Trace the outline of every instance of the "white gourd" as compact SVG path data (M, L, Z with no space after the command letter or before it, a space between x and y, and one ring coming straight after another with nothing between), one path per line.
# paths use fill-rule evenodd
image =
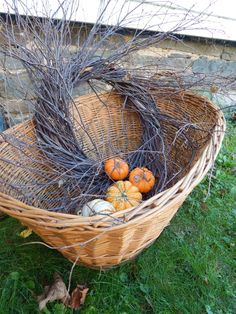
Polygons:
M113 205L109 202L105 201L101 199L95 199L85 204L82 208L82 210L81 215L87 217L92 216L98 214L110 214L116 211Z

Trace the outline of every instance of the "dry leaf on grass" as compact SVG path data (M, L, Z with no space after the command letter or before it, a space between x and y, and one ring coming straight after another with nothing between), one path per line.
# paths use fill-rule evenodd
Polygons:
M20 237L25 238L29 237L33 232L32 229L28 228L26 229L24 229L19 235Z
M69 300L66 305L71 308L74 309L78 309L84 304L85 300L87 294L89 289L87 286L83 285L77 285L77 286L73 291Z
M65 284L59 274L55 273L54 276L54 281L52 285L44 287L44 293L41 295L37 297L37 299L39 303L39 307L40 311L45 308L45 307L48 302L52 302L56 300L61 300L65 304L70 297Z

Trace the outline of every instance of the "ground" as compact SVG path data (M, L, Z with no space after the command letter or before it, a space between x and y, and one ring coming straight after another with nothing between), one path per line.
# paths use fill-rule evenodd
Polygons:
M236 175L235 159L236 135L234 123L229 121L227 135L217 160L211 183L210 195L208 195L209 180L208 176L192 193L159 238L135 260L119 267L108 271L99 271L87 269L79 266L75 268L72 279L72 287L79 283L87 283L90 290L84 306L79 312L66 309L62 304L54 302L48 305L45 314L67 314L71 313L92 314L134 314L148 313L169 314L173 313L182 314L198 314L202 313L213 314L230 314L236 313L236 307L234 301L234 271L236 264L232 257L236 247L233 241L233 225L236 214ZM18 236L24 228L19 222L9 217L0 221L0 314L30 314L38 313L38 307L35 296L41 293L44 286L52 281L53 273L58 271L67 284L71 267L70 263L58 253L39 245L20 246L21 244L38 239L34 234L25 240Z

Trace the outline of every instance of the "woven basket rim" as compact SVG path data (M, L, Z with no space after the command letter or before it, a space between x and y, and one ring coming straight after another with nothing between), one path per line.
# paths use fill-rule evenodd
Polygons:
M138 206L114 213L110 217L108 216L97 215L89 217L64 213L48 211L48 210L28 205L4 193L0 192L0 196L9 205L13 205L11 210L4 208L4 204L0 204L0 210L8 214L14 210L19 213L19 216L27 216L30 221L31 217L23 214L23 212L33 213L34 221L37 216L42 218L42 221L37 221L38 224L47 226L48 228L52 227L65 228L68 226L86 225L91 228L95 228L100 231L107 230L107 227L102 227L107 223L111 226L113 230L121 228L129 224L136 223L145 216L147 215L151 217L154 213L160 212L166 203L167 202L176 201L176 199L184 194L188 194L187 190L192 190L199 182L213 164L221 145L224 135L226 127L223 113L217 106L204 96L198 95L190 91L184 91L184 94L192 95L201 99L216 111L217 118L212 137L199 158L187 174L171 187L163 191L144 201ZM203 170L199 172L199 176L200 180L196 180L194 177L196 171L201 164ZM109 222L114 221L114 218L122 218L124 221L112 226ZM20 128L20 125L15 125L14 129ZM150 208L151 204L155 204L155 208ZM87 97L91 97L91 95L86 95ZM4 145L4 141L0 146ZM150 207L145 211L146 207ZM145 210L141 213L139 212Z

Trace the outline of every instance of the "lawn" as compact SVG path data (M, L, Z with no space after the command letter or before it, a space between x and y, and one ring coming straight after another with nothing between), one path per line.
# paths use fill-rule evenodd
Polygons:
M234 223L236 214L236 173L235 158L236 136L235 127L231 121L228 126L228 130L221 153L219 154L211 183L210 195L207 197L209 182L208 177L193 191L172 221L152 246L144 251L137 259L112 270L104 271L92 270L77 266L74 271L72 279L72 287L79 283L87 283L90 289L84 307L79 311L73 311L65 308L62 304L55 302L48 305L44 313L63 314L71 313L92 314L129 314L150 313L167 314L174 313L183 314L188 313L227 314L236 313L236 307L234 303L234 270L236 266L233 256L235 249L235 244L233 240ZM21 244L38 239L34 234L25 240L18 235L24 228L19 222L11 218L6 218L0 222L0 314L30 314L38 313L38 307L35 296L41 293L44 286L51 282L55 271L59 272L67 284L72 264L56 252L39 245L20 246Z

